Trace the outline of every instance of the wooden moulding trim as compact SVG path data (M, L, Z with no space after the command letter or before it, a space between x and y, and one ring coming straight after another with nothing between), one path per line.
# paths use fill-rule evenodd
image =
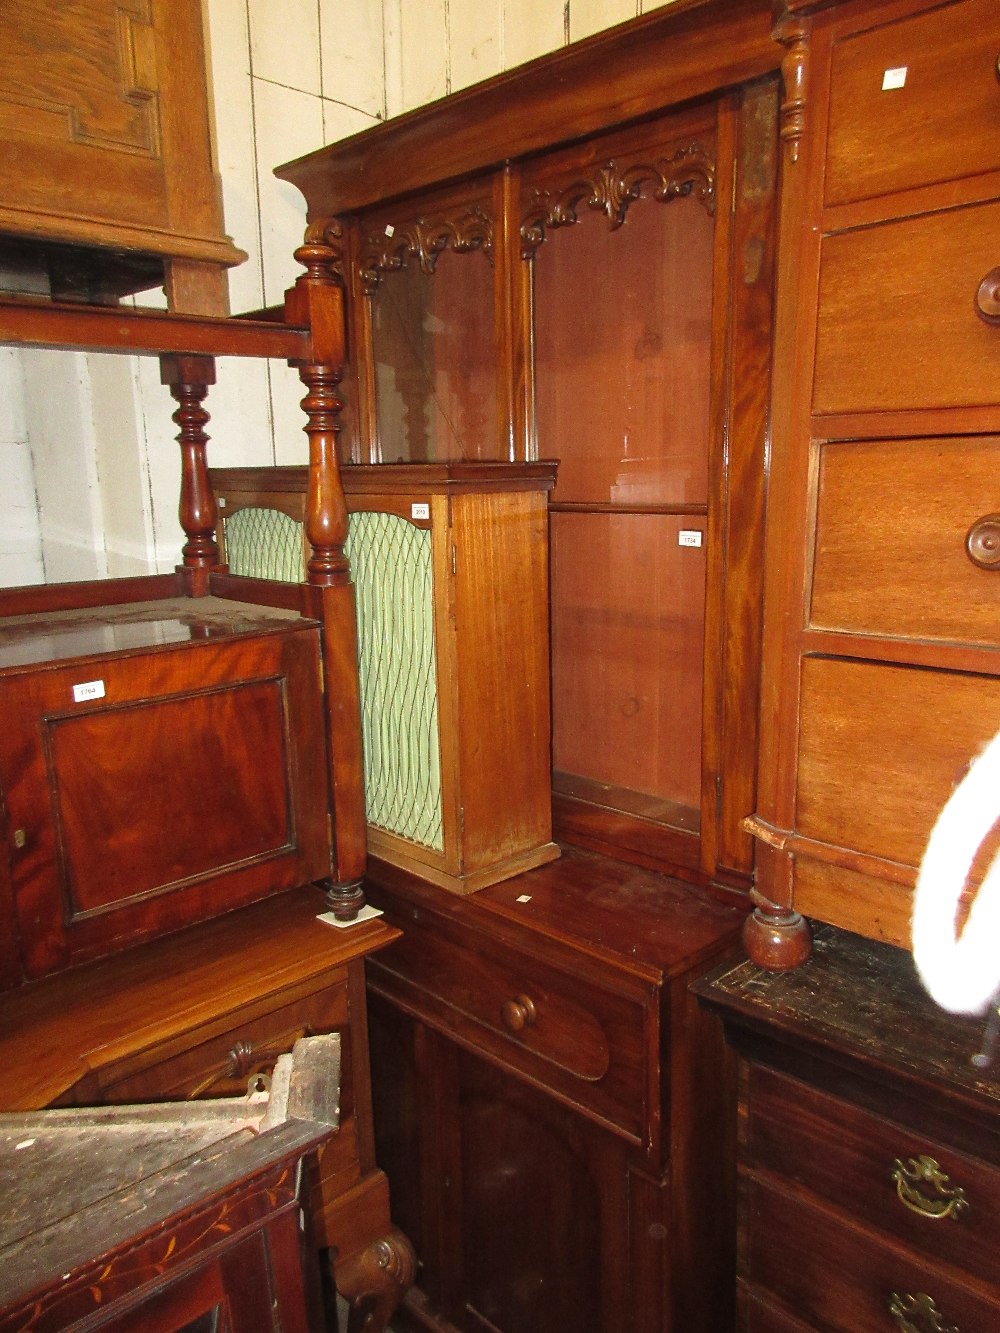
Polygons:
M43 585L33 585L0 589L0 617L43 614L47 612L131 603L172 597L181 594L182 587L177 575L172 573L116 579L107 579Z
M0 342L15 345L88 351L153 355L164 354L255 357L308 361L311 354L311 338L308 328L233 318L192 316L121 307L100 307L38 301L0 299Z
M872 854L814 839L793 831L779 828L756 815L749 815L741 821L741 827L754 838L776 851L785 853L792 857L803 856L839 868L873 876L907 888L913 888L916 875L915 867Z
M76 218L54 213L42 213L37 210L24 211L8 205L0 208L0 230L6 235L15 235L30 239L109 247L118 250L129 250L167 260L174 258L208 262L231 267L243 263L248 257L247 253L234 245L228 237L180 233L167 229L159 231L145 227L132 227L112 222L104 223L88 217Z
M297 186L308 199L310 219L362 209L385 199L493 168L503 162L586 137L600 130L638 120L684 102L770 73L779 67L782 50L771 38L771 0L679 0L673 4L564 48L343 141L276 168L275 174Z

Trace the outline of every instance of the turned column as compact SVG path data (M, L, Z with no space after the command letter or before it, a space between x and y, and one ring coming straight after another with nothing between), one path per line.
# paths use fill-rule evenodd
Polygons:
M771 404L771 464L767 506L760 737L756 812L743 821L743 828L756 839L756 872L751 898L755 908L745 922L743 941L749 956L756 964L777 972L799 966L811 954L812 938L808 923L794 907L794 828L797 720L798 656L787 632L788 609L797 603L795 562L788 557L789 532L794 530L795 497L789 485L796 448L792 423L808 419L808 388L789 355L775 357ZM797 346L797 305L801 289L801 238L808 230L805 213L806 143L811 25L807 0L783 0L773 34L787 51L782 64L783 94L779 117L783 175L779 232L775 348Z
M214 493L209 481L207 463L207 446L209 438L204 429L210 418L202 403L216 378L214 357L199 355L162 355L160 359L161 382L168 386L178 406L171 419L181 428L177 438L181 451L181 475L179 519L186 536L182 552L183 564L177 569L187 580L189 593L194 596L207 595L209 572L219 568L219 553L216 537L218 514Z
M307 420L304 428L309 441L309 476L304 529L312 551L306 568L310 611L322 624L328 752L334 831L333 861L328 888L329 907L339 920L352 921L365 902L362 883L366 865L366 826L354 591L348 562L343 550L347 535L348 515L339 469L337 446L342 406L338 391L344 356L344 317L342 284L338 273L339 251L325 239L308 239L295 255L306 270L285 296L285 321L306 326L312 331L310 360L294 363L307 390L302 404Z

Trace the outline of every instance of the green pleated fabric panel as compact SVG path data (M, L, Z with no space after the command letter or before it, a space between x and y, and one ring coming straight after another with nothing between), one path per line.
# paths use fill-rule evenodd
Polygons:
M284 513L271 508L245 508L225 517L224 530L227 563L231 573L242 576L288 582L301 582L304 576L303 563L303 524Z
M441 784L433 610L431 533L396 515L373 512L351 513L348 539L344 549L351 563L357 609L367 817L370 824L433 850L443 849Z

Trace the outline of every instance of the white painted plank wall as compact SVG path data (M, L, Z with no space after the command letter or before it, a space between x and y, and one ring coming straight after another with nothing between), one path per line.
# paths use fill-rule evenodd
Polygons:
M273 166L656 7L671 0L204 0L215 131L227 231L250 258L230 274L231 305L236 312L276 303L299 270L293 256L304 226L304 204L296 190L272 176ZM71 544L93 553L80 561L77 576L142 564L165 571L176 565L182 537L176 515L179 470L171 401L159 381L157 361L141 359L116 376L79 356L57 369L60 353L45 353L58 394L73 410L64 414L57 450L46 422L23 414L23 396L0 394L0 456L11 481L0 501L0 576L6 584L68 576L63 544L45 567L44 532L25 510L35 492L45 492L50 532L66 529L53 510L61 487L70 501L69 478L91 478L91 504L73 506ZM306 459L298 379L285 365L219 360L219 381L208 397L211 462L218 465L300 462ZM3 385L20 382L14 353L0 365ZM135 439L136 458L127 459L127 441ZM92 531L75 531L90 520ZM137 502L143 512L127 516Z

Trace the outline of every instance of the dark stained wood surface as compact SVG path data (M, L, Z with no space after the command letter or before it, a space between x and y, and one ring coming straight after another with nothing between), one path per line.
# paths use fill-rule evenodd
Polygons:
M740 1055L738 1292L740 1331L798 1328L854 1333L888 1327L993 1329L1000 1318L997 1232L1000 1195L1000 1072L995 1045L986 1065L971 1063L983 1044L985 1019L952 1016L937 1008L918 982L909 953L826 924L815 930L812 955L798 968L776 975L749 961L721 968L695 983L692 991L724 1020L727 1037Z
M582 1318L586 1327L634 1333L726 1326L733 1231L723 1221L731 1207L734 1089L716 1018L701 1010L687 988L690 977L736 948L743 914L676 880L566 846L560 860L458 899L379 861L370 862L367 892L404 936L369 966L377 1146L399 1204L398 1223L414 1233L424 1265L420 1286L434 1312L426 1328L479 1328L470 1307L506 1333L528 1328L560 1333ZM547 1199L544 1224L535 1226L540 1188ZM415 1317L423 1305L417 1292L406 1304ZM552 1248L555 1233L570 1237L571 1245ZM522 1227L513 1220L522 1208L529 1212Z
M773 1040L816 1052L833 1063L885 1072L910 1090L934 1087L968 1109L1000 1122L1000 1051L995 1051L993 1066L979 1071L970 1061L982 1049L984 1018L952 1016L934 1005L919 982L911 955L905 950L827 925L815 929L813 954L803 967L776 975L748 961L712 974L693 987L700 996L731 1011L737 1024L769 1034Z
M565 845L559 860L477 894L476 908L517 929L525 928L593 957L598 964L602 958L649 978L667 977L690 969L717 950L721 942L738 930L744 911L723 904L675 878ZM529 902L517 901L527 894Z

